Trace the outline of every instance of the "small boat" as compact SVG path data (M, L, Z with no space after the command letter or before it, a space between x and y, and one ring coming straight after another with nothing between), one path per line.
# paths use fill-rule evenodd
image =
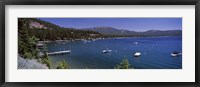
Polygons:
M38 43L37 46L37 48L42 49L46 46L45 45L41 43Z
M140 52L136 52L134 55L134 57L138 57L142 54Z
M175 51L171 53L171 56L176 57L181 55L182 53Z
M137 43L139 42L134 42L135 45L139 44Z
M96 39L92 39L92 41L96 41Z
M85 43L88 43L92 41L86 40L81 40Z
M106 49L106 50L101 51L104 53L109 53L113 50Z

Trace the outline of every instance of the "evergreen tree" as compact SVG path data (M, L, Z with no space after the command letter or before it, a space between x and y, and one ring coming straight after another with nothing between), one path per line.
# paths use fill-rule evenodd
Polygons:
M57 69L69 69L69 65L65 62L67 61L62 61L58 63Z
M128 59L124 59L119 63L121 64L117 64L115 68L118 69L130 69L131 68L129 63Z
M31 36L28 34L29 24L29 20L28 20L25 18L19 18L18 21L18 51L19 55L25 58L31 58L29 59L34 58L38 58L37 54L38 52L37 47L37 43L38 39L35 37Z

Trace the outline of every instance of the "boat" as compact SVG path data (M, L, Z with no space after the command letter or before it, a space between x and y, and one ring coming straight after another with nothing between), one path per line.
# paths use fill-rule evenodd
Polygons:
M139 44L137 43L139 42L134 42L135 45Z
M37 46L37 48L42 49L46 46L45 45L41 43L38 43Z
M134 55L134 57L138 57L142 55L141 54L140 52L136 52Z
M171 53L171 56L176 57L181 55L182 53L175 51Z
M134 57L139 57L141 54L138 50L134 55ZM138 42L134 42L135 46L138 47Z
M88 43L92 41L89 40L81 40L85 43Z
M113 50L106 49L106 50L101 51L104 53L109 53Z

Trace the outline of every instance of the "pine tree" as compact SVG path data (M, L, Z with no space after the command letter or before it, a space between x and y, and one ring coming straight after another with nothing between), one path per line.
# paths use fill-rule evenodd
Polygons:
M67 61L62 61L58 63L57 69L69 69L69 65L65 62Z
M131 68L129 63L128 59L124 59L119 63L121 64L117 64L115 68L118 69L127 69Z
M37 45L37 41L39 40L35 37L28 34L29 26L29 21L31 21L25 18L19 18L18 21L18 51L19 55L25 58L30 58L28 59L34 58L38 58L37 53L38 55Z

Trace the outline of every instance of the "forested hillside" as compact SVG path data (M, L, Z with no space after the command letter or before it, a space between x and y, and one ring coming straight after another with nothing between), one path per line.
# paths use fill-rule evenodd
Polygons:
M97 38L101 36L101 34L97 32L88 30L86 31L82 30L78 30L71 28L63 28L51 23L37 19L33 18L19 18L19 20L25 20L23 21L27 23L23 25L26 27L26 30L29 36L34 36L40 40L65 40L80 39ZM20 28L19 29L20 31Z

